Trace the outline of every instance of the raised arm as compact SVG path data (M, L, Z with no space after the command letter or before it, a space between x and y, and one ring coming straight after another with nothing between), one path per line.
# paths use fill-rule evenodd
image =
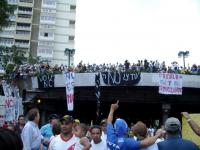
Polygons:
M155 143L158 138L161 137L162 133L162 131L159 131L155 136L146 138L144 140L140 141L140 147L143 148L147 147Z
M112 123L113 119L113 117L115 110L117 110L119 106L118 103L119 103L119 99L115 104L111 104L110 111L107 119L107 123Z
M181 113L184 118L185 118L192 129L199 137L200 135L200 126L189 116L188 112L183 112Z

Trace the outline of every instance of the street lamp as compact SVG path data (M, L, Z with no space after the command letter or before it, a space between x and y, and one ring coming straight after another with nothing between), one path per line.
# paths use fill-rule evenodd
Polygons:
M178 56L179 57L183 57L183 62L184 68L185 70L185 58L189 56L189 51L179 51Z
M70 65L70 57L72 57L75 53L75 49L72 49L66 48L64 52L66 56L67 54L68 56L68 68Z

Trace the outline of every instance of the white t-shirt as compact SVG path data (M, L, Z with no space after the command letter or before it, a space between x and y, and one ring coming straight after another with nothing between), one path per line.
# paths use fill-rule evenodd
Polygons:
M102 140L100 143L96 144L92 141L94 140L91 141L91 146L90 150L108 150L107 146L106 141Z
M75 145L78 141L78 138L77 138L73 135L71 138L66 141L62 138L61 134L59 135L52 139L52 140L49 145L49 150L73 150Z

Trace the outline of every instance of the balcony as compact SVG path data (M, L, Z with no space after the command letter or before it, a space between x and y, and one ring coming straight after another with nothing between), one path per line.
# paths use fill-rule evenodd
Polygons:
M18 15L17 20L17 22L26 23L31 23L32 21L32 16L25 16L27 15L21 16L23 15Z
M17 26L16 29L18 30L31 31L31 27L23 26Z
M19 0L18 6L29 7L33 7L34 6L33 1L34 0Z
M15 39L22 40L29 40L30 38L30 34L15 34Z
M49 8L56 9L56 0L52 1L54 0L50 1L42 0L42 6L40 7L45 8Z
M29 43L19 42L15 42L15 45L18 47L25 48L29 48L30 46L30 44Z

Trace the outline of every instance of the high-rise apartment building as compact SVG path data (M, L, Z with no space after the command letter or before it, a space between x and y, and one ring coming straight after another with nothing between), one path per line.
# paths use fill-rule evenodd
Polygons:
M4 45L9 46L15 45L33 56L38 56L42 60L47 60L51 64L63 64L67 65L69 58L72 65L73 61L73 56L69 57L65 53L65 49L74 49L75 25L76 4L76 0L8 0L9 4L13 4L18 5L14 15L11 18L13 22L9 27L4 28L2 33L0 33L0 45Z
M11 4L16 5L17 7L13 15L10 16L10 20L13 22L7 27L4 27L3 30L4 31L0 33L0 45L11 47L12 45L16 45L19 48L26 52L28 54L25 56L28 56L30 49L31 28L32 24L33 8L33 0L8 0L8 3Z

